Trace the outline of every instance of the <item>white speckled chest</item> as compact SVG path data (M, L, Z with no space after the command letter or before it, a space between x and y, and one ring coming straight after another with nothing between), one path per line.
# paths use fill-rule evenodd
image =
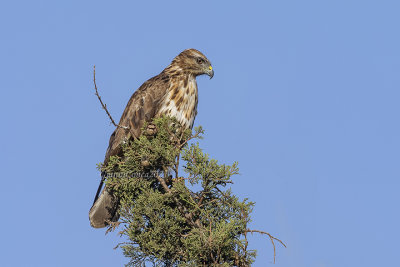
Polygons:
M171 117L175 117L182 126L187 129L193 127L194 120L197 113L198 96L198 92L196 80L194 77L189 77L185 87L184 81L180 81L174 86L169 90L157 115L158 116L166 115Z

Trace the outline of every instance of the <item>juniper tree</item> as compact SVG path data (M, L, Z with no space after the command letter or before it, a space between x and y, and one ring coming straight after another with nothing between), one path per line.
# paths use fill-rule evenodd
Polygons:
M232 183L231 177L239 172L237 161L231 165L221 164L202 151L196 140L201 139L204 132L201 127L196 127L193 133L189 130L182 132L177 122L170 118L159 118L144 126L142 135L139 139L123 144L124 157L112 156L107 166L100 166L101 170L107 173L106 184L120 200L120 222L111 224L111 230L119 226L121 236L126 238L128 241L118 245L129 260L128 266L141 266L148 262L156 266L250 266L256 255L256 251L248 249L247 233L254 231L268 235L272 242L275 256L275 240L282 242L265 232L247 229L254 204L246 199L241 200L226 186Z

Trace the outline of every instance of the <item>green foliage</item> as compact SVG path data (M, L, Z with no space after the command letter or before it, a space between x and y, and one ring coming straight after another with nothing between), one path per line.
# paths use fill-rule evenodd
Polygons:
M227 188L232 176L238 173L238 166L236 162L231 165L220 164L202 151L197 143L187 144L191 140L201 138L203 131L200 127L195 129L194 134L190 131L182 132L175 120L168 118L160 118L153 121L157 130L156 134L146 134L147 124L143 129L143 135L138 139L123 145L124 157L112 157L109 164L101 169L109 174L107 184L120 199L120 212L122 227L120 235L126 237L129 241L120 245L125 256L131 258L127 266L140 266L147 262L157 266L249 266L254 260L256 252L247 249L247 225L250 221L249 215L254 204L246 199L241 201ZM186 177L178 175L180 170L184 171Z

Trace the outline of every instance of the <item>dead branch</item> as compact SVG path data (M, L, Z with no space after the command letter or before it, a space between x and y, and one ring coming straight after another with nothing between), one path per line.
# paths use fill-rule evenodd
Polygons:
M276 247L274 241L275 240L277 240L279 242L286 248L286 246L280 239L276 238L270 234L266 232L258 230L252 230L249 229L245 230L245 234L246 233L248 232L253 234L255 232L262 234L268 235L270 239L273 246L274 252L274 263L275 265L276 251Z
M94 64L93 79L93 80L95 88L95 94L98 98L101 104L103 109L104 109L110 119L112 124L116 127L117 127L125 129L129 129L129 127L125 126L123 126L116 124L108 110L106 106L107 105L103 103L101 98L98 92L97 86L96 83L95 70L95 66Z

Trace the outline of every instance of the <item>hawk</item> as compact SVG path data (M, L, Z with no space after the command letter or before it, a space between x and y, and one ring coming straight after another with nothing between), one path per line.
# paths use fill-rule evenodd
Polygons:
M122 148L121 144L127 140L132 140L138 138L141 134L141 129L145 122L150 122L153 118L165 115L176 118L184 129L191 129L197 114L198 92L196 77L205 74L212 78L214 74L210 61L199 51L195 49L187 49L174 58L170 64L158 75L148 80L141 85L131 97L119 121L119 125L111 135L103 164L107 164L110 157L116 155L122 155ZM102 178L94 202L89 212L89 218L91 226L95 228L104 228L111 222L117 221L119 217L117 211L119 203L106 186L98 196L104 182L104 174Z

